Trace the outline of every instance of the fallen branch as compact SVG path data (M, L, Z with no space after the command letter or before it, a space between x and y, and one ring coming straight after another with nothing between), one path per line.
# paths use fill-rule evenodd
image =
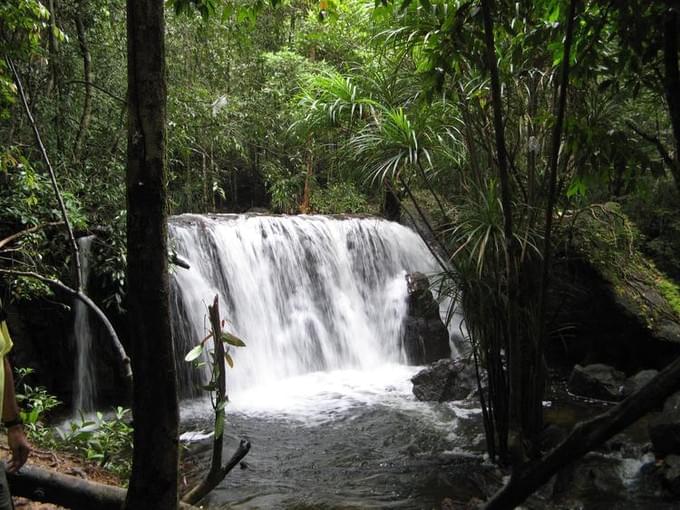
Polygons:
M85 294L81 291L70 288L61 281L44 276L34 272L4 269L0 268L0 274L3 274L33 278L46 284L51 287L58 289L79 300L94 312L108 332L122 364L122 374L131 381L132 375L130 360L113 326L102 310Z
M194 504L198 502L219 484L227 475L248 453L251 447L250 442L246 440L241 440L239 446L225 466L214 471L210 471L204 480L182 497L181 501L190 504Z
M17 473L7 473L11 494L15 496L27 498L31 500L55 504L74 510L121 510L125 501L127 491L122 488L85 480L75 476L67 475L31 466L25 466ZM188 504L182 502L179 507L184 510L190 510L196 508Z
M632 424L647 413L661 407L668 396L680 389L680 358L678 358L637 391L613 408L587 421L577 423L571 432L564 441L543 458L527 465L518 467L514 470L509 482L486 503L483 510L506 510L514 508L519 505L536 490L544 484L561 469L603 443Z

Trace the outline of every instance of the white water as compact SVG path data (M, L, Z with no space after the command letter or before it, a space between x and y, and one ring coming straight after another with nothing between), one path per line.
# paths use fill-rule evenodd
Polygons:
M74 299L74 337L76 349L76 376L74 380L74 413L93 411L95 407L96 394L97 388L95 370L95 362L93 356L93 334L89 309L80 300ZM90 272L90 264L92 244L95 236L86 236L78 239L81 267L81 278L86 291Z
M227 329L244 340L248 347L231 350L236 367L228 370L228 392L233 403L245 412L278 411L297 406L308 407L311 414L343 404L355 391L387 395L392 384L407 385L412 370L399 365L404 359L401 343L402 324L406 311L406 273L416 271L430 273L438 269L423 240L405 226L377 219L336 219L318 216L273 217L269 216L213 216L182 215L171 222L172 247L192 266L190 270L175 268L173 281L173 325L181 383L185 391L192 385L192 369L181 359L206 333L207 306L217 292L220 297L222 317L227 319ZM318 406L326 398L328 405Z

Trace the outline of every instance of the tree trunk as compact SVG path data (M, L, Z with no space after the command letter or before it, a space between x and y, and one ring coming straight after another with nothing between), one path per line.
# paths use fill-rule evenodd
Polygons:
M545 210L544 237L541 284L539 294L538 329L533 364L535 372L532 383L528 389L531 395L529 406L530 415L527 416L528 432L532 437L539 433L542 428L543 421L542 414L542 402L545 389L546 369L545 371L544 348L546 325L546 302L550 279L552 243L551 245L553 216L557 197L557 171L567 100L567 91L569 84L570 58L575 20L576 4L577 0L571 0L567 19L565 40L563 50L561 77L559 84L559 96L552 136L548 175L548 198ZM539 402L539 405L532 405L531 402Z
M680 72L678 62L678 14L676 10L670 9L666 20L664 24L664 56L665 78L665 90L668 107L675 143L675 152L671 166L671 171L677 188L680 193Z
M516 257L516 244L513 233L512 204L512 195L505 143L502 98L495 46L493 20L491 12L491 0L482 0L482 5L487 65L490 72L495 140L501 188L501 200L503 209L507 284L507 304L504 314L506 318L506 342L508 347L507 366L509 385L507 415L500 409L494 409L495 421L498 428L499 452L502 460L506 462L509 448L515 451L521 450L522 394L522 351L518 328L518 271ZM498 369L502 372L503 368L499 365Z
M128 56L128 98L127 239L128 323L133 371L135 375L133 393L134 447L132 471L125 509L170 510L178 508L178 425L179 419L174 354L170 326L167 231L165 136L166 102L164 27L164 0L127 0Z
M90 122L92 106L92 84L94 80L92 69L91 55L87 41L85 25L83 20L86 0L80 0L77 5L75 17L75 22L78 40L83 62L84 92L85 93L80 123L74 146L74 157L79 160L84 142Z

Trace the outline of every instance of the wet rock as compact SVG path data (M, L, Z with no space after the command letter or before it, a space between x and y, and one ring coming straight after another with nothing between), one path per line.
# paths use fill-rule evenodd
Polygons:
M477 388L476 375L473 367L461 361L443 359L433 363L428 367L417 373L411 380L413 384L413 392L417 399L423 401L435 401L440 402L464 399Z
M659 455L680 454L680 393L675 393L665 401L663 410L657 417L650 422L649 429L649 433L652 443L654 452Z
M409 293L408 302L408 313L404 325L404 347L408 362L414 365L423 365L440 359L449 358L451 354L449 343L449 333L441 319L439 312L439 306L429 289L429 281L423 273L412 273L406 275Z
M653 369L643 370L631 377L627 380L625 385L624 392L626 396L638 390L644 386L655 377L658 373L658 371Z
M580 502L625 499L627 494L624 484L619 474L621 463L618 459L591 452L579 461L558 472L553 491L556 500L561 501L568 500ZM580 508L576 505L571 508Z
M582 396L606 400L616 401L621 400L625 397L625 388L626 378L624 373L617 370L610 366L602 364L595 364L585 366L575 365L568 382L568 388L571 393Z
M567 435L567 431L562 427L555 424L548 424L541 433L538 440L539 447L541 451L546 452L551 450L561 443Z
M669 490L676 497L680 496L680 456L676 455L669 455L664 459L664 463L660 471L662 478L662 482L665 488Z

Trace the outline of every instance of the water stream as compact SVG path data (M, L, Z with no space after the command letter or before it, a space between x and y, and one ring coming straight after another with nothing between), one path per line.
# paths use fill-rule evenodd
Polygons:
M91 323L90 310L80 300L74 299L74 325L73 332L76 349L76 377L74 381L74 412L89 412L95 409L97 386L95 370L95 363L93 357L93 331ZM86 291L90 272L91 253L94 236L85 236L77 240L80 253L81 271L81 278Z

